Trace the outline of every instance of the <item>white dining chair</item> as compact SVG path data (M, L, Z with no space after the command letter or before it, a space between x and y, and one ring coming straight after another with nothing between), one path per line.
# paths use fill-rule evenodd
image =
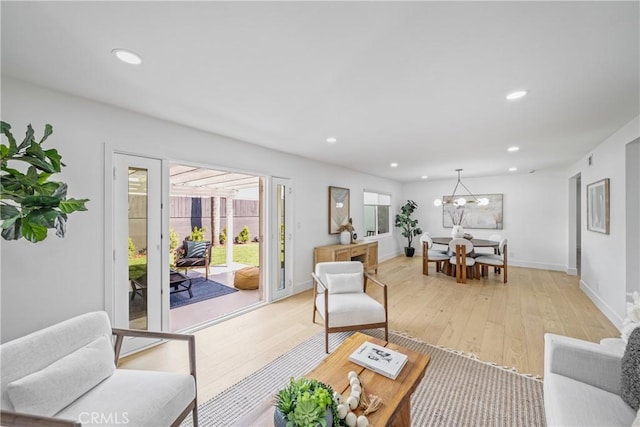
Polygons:
M422 247L423 265L422 269L423 275L428 275L428 262L435 262L436 266L436 272L441 271L441 266L442 262L449 260L450 257L446 251L438 250L433 248L433 242L430 236L422 234L424 235L421 238L422 243Z
M455 266L456 281L459 283L466 283L468 272L473 278L473 273L474 269L472 268L475 264L475 259L467 255L473 251L474 247L472 242L463 238L454 238L449 243L449 247L455 256L451 256L449 261L452 266Z
M507 246L508 242L506 238L504 238L500 241L499 250L499 254L493 254L483 255L475 258L475 262L477 266L477 270L481 268L481 277L488 277L488 267L494 267L494 272L500 273L501 269L504 269L503 274L503 280L506 285L507 281L507 255L508 251Z

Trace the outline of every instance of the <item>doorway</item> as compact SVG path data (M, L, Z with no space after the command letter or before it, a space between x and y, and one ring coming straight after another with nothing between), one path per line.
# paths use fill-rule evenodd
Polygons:
M277 300L292 295L293 291L293 279L292 281L293 270L291 261L293 252L293 220L292 216L293 196L293 187L292 180L284 178L274 177L271 182L271 243L271 261L270 265L272 268L270 291L271 291L271 300Z
M112 289L113 301L113 323L115 327L157 331L162 330L162 312L163 278L168 275L168 271L162 267L162 160L115 153L113 159L113 285ZM137 338L128 338L123 344L123 352L127 353L149 345L150 341Z
M243 311L264 301L264 288L260 282L263 245L261 235L263 218L262 213L261 176L173 162L169 166L169 254L171 268L186 277L193 295L183 291L178 294L169 294L169 330L174 331L193 330L230 315ZM191 259L188 248L198 242L205 243L208 253L201 254L207 259L201 262L197 260L185 268L185 259Z
M567 274L574 275L580 275L581 267L581 227L582 219L581 215L582 209L581 184L581 174L579 173L569 179L569 198L570 202L569 207L569 252L567 270Z

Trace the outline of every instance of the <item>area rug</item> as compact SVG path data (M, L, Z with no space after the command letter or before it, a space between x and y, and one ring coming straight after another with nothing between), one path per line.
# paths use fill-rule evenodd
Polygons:
M411 403L412 426L545 426L543 400L543 384L541 380L481 361L460 352L435 347L421 341L390 332L389 341L419 352L429 354L431 359L423 379L412 396ZM312 369L327 356L324 351L324 334L319 333L198 407L200 426L241 426L236 421L268 399L288 382L289 378L301 376ZM330 348L334 348L352 333L330 334ZM383 332L375 330L365 332L383 340ZM190 416L182 425L191 426Z
M237 289L229 287L217 282L211 280L207 280L203 277L193 277L191 289L193 296L192 298L189 297L189 293L186 291L170 294L170 307L171 309L203 301L239 291Z

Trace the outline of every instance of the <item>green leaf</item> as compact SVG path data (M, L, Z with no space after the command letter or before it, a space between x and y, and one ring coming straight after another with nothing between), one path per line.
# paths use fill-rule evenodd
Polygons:
M63 202L59 198L51 196L44 196L41 195L37 196L31 196L25 197L22 201L21 205L24 207L34 207L38 208L45 207L57 207Z
M67 195L68 184L64 183L55 183L59 185L58 186L55 190L51 195L51 196L56 197L60 199L65 199Z
M44 152L39 144L35 140L33 141L32 141L29 147L25 152L30 155L34 156L41 160L46 162L47 158Z
M29 124L24 139L18 148L18 152L19 151L29 146L34 139L34 131L31 125L32 124Z
M19 240L22 236L22 222L20 218L14 222L9 228L3 229L2 234L1 232L2 237L6 240Z
M65 236L66 231L66 227L67 215L62 213L59 213L57 217L55 222L56 234L57 237L62 238Z
M30 222L23 218L22 225L22 235L28 240L34 243L41 241L45 239L47 235L47 228L43 226Z
M20 213L20 211L17 207L6 204L1 204L0 207L0 219L5 220L11 219L11 218L15 217L19 217Z
M38 174L38 184L45 184L49 178L52 174L50 173L43 173L45 172Z
M50 124L46 124L45 127L44 134L41 140L40 139L40 144L41 144L53 133L53 129L51 125Z
M67 214L71 213L75 211L86 211L87 209L85 203L89 201L89 199L69 199L60 201L59 206L60 210L64 213Z
M13 159L16 160L24 161L33 165L37 168L45 172L50 173L59 172L54 169L52 165L36 157L20 156Z
M11 128L10 124L7 123L3 121L0 121L0 125L1 133L5 135L7 138L9 142L9 151L13 153L17 152L18 150L16 143L16 141L10 130Z
M61 161L61 156L56 149L50 149L43 152L45 156L49 159L52 166L56 173L61 171L61 167L63 164Z
M54 228L56 225L56 221L59 215L57 211L53 209L48 209L43 209L35 210L29 213L26 218L29 223L36 224L48 228Z

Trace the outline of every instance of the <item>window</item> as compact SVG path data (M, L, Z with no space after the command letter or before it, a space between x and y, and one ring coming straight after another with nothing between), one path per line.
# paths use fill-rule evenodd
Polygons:
M386 194L382 194L366 191L364 193L364 224L365 228L364 232L365 236L375 236L390 233L390 216L391 196Z

